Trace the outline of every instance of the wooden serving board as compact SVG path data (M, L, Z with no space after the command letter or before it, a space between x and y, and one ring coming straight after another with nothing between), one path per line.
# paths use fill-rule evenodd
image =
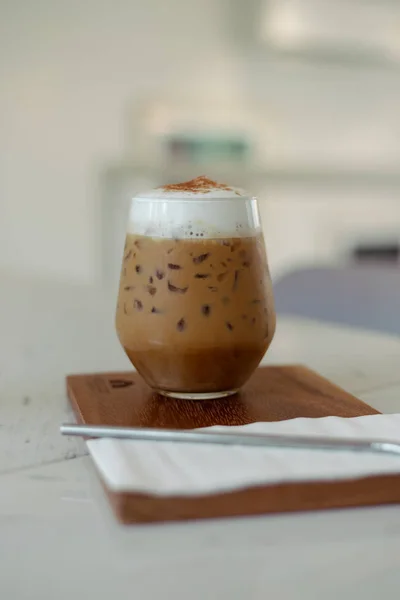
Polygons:
M328 416L351 417L378 414L376 410L303 366L272 366L258 369L240 394L219 400L200 402L168 399L154 393L135 372L72 375L67 377L68 395L79 423L95 425L111 425L165 428L192 428L216 425L239 425L261 421L276 421L300 417L314 418ZM337 482L306 482L278 485L258 486L243 490L196 497L160 497L136 493L117 493L106 490L117 517L124 523L196 519L368 505L400 502L400 476L381 476Z

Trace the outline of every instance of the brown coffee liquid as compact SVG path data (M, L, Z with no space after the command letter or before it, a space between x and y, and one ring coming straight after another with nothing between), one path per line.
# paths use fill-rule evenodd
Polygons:
M219 239L178 239L154 238L128 234L126 241L121 276L116 322L119 338L130 360L149 385L156 389L173 392L200 393L234 390L240 388L256 368L272 340L275 329L275 316L270 278L266 258L263 236Z

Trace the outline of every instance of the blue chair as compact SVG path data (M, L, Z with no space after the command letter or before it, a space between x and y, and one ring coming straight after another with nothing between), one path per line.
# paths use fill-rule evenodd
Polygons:
M299 316L385 332L400 335L400 268L383 266L350 266L334 268L324 267L303 269L291 272L275 282L274 290L277 314Z

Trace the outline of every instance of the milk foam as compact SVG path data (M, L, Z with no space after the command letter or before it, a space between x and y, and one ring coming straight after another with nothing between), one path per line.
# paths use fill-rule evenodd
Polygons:
M138 195L132 199L129 216L128 233L156 237L185 239L196 238L247 237L257 235L261 230L258 208L256 199L246 192L238 188L223 189L213 188L203 192L173 191L161 187Z

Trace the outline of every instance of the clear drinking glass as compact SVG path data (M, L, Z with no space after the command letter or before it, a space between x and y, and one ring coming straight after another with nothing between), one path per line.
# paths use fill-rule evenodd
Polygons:
M121 274L116 320L117 333L127 355L138 372L153 390L166 396L199 400L222 397L236 393L256 369L272 340L275 329L275 316L271 283L256 199L239 190L215 185L194 192L169 186L144 193L132 199Z

